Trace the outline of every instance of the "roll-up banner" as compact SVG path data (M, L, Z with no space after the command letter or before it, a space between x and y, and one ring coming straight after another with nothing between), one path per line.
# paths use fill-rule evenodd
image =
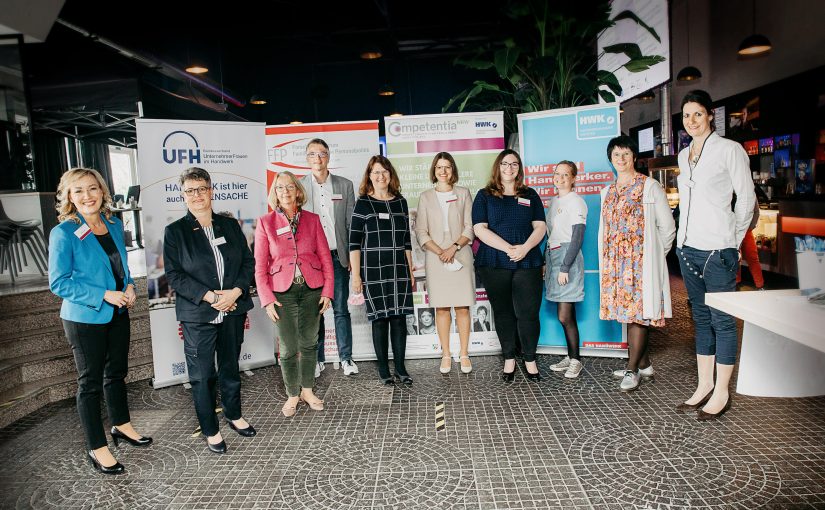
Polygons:
M142 190L143 221L154 369L153 386L157 388L186 382L188 378L180 326L175 316L175 295L165 276L163 258L163 238L165 226L185 215L187 210L178 180L181 171L192 166L204 167L210 174L214 192L213 211L237 219L250 245L254 238L252 222L266 211L265 173L266 163L264 125L260 123L189 121L150 119L140 119L136 121L138 142L138 168ZM241 369L249 369L274 363L273 326L255 297L255 307L249 313L239 362Z
M469 189L473 197L479 189L487 185L494 159L505 146L503 123L503 112L485 112L394 117L385 117L385 128L388 157L399 174L403 194L410 208L411 224L414 229L418 199L423 191L433 186L428 175L434 154L442 151L449 152L454 158L459 171L458 185ZM407 358L439 357L441 349L435 329L435 310L430 306L427 292L423 252L412 232L412 238L415 284L414 295L415 314L408 316ZM476 277L476 305L471 308L471 324L489 324L490 331L471 331L470 354L498 353L500 349L492 313L485 291ZM454 318L451 327L451 352L459 354L459 339Z
M556 193L552 180L555 164L563 159L577 163L578 173L574 190L585 200L588 208L587 222L582 250L585 269L585 301L576 304L576 315L580 332L581 352L585 355L623 357L627 355L626 329L614 321L599 320L599 292L600 280L598 268L597 247L601 189L614 181L614 173L606 154L607 141L620 134L618 103L604 104L531 113L518 115L519 137L522 157L525 167L526 184L536 190L546 205ZM541 334L538 352L566 354L566 344L563 330L558 321L556 304L544 299L541 310Z
M377 120L325 123L311 123L295 125L274 125L266 127L267 183L267 190L280 171L288 170L300 177L312 172L306 160L306 144L314 138L321 138L330 146L330 158L328 168L331 173L352 180L356 196L368 162L372 156L379 153L379 125ZM350 306L353 335L352 355L354 360L375 359L370 325L367 320L365 306ZM324 314L325 336L325 360L330 361L338 360L338 355L332 307Z

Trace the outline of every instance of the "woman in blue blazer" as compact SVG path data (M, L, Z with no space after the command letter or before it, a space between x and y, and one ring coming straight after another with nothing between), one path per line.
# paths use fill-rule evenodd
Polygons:
M77 406L87 443L89 461L96 470L106 474L120 474L125 469L113 456L108 447L100 411L100 396L104 395L111 424L111 434L116 446L123 440L135 446L149 446L153 440L137 433L130 422L125 379L127 373L130 336L129 309L137 299L129 271L121 221L111 214L112 199L107 186L99 173L92 169L75 168L63 174L57 189L57 210L60 223L50 232L49 261L50 290L63 300L60 313L68 341L71 345L78 372Z

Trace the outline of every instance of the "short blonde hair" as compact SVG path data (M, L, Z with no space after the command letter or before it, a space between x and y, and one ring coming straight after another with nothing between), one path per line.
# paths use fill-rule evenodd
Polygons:
M269 191L268 200L269 206L273 209L280 207L276 189L278 178L282 176L287 176L296 187L297 196L296 199L297 207L302 207L306 202L306 193L304 187L293 173L289 171L285 171L278 173L273 181Z
M111 224L115 221L111 220L112 212L112 197L109 189L101 174L97 170L79 167L70 169L62 175L57 188L56 195L56 210L58 214L58 221L62 222L66 220L71 220L79 224L81 223L80 219L77 214L77 210L70 197L70 188L75 182L84 177L89 176L94 177L103 192L103 199L100 211Z

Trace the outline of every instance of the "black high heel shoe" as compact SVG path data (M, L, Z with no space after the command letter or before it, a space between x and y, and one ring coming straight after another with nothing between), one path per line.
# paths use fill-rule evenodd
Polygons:
M732 398L730 394L727 401L725 405L719 412L715 413L708 413L701 409L698 410L697 415L697 421L710 421L715 420L721 416L731 408L732 402Z
M113 426L110 432L113 440L116 447L119 446L120 440L124 440L133 446L138 447L146 447L152 444L153 441L151 437L141 437L138 439L133 439L119 431L117 427Z
M502 371L501 373L501 377L504 382L513 382L515 377L515 370L511 371L513 372L506 372Z
M542 380L542 377L540 372L534 373L536 374L530 373L531 372L525 370L525 375L527 379L527 380L531 381L538 382Z
M256 435L256 431L250 423L247 427L242 429L235 426L232 420L226 419L227 422L232 430L244 437L253 437Z
M111 466L103 466L97 459L94 453L91 449L88 453L89 460L93 468L102 474L113 475L121 474L125 472L124 466L118 462Z
M413 384L413 380L411 376L407 375L402 375L394 374L394 379L398 382L407 386L411 386Z
M208 438L206 438L206 442L209 450L213 453L220 454L225 454L227 451L227 446L225 440L223 440L216 444L209 443Z

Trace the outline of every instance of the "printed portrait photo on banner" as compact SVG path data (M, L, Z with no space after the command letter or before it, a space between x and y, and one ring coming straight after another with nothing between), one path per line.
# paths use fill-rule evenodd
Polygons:
M434 308L426 307L428 308L419 308L417 311L419 322L419 334L436 334L435 317L435 313Z
M489 304L478 304L472 307L473 327L473 332L494 331L494 328L491 315L489 312Z

